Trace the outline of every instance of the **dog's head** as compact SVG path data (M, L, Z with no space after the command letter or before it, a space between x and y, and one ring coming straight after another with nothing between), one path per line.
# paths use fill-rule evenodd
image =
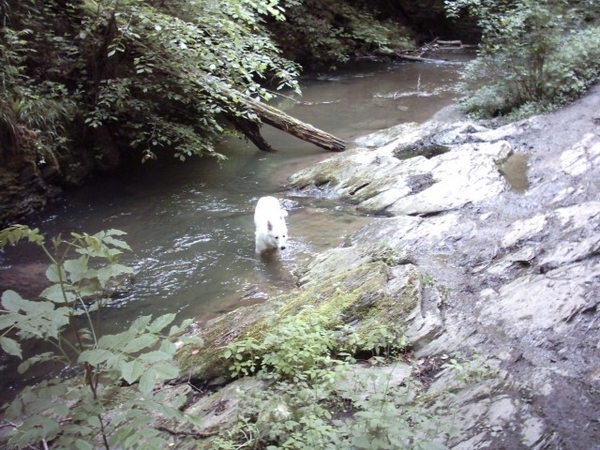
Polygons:
M269 233L269 236L272 241L271 243L273 248L277 248L281 250L285 250L287 243L287 228L283 219L284 215L283 214L279 221L268 221L267 225ZM287 212L284 211L286 216Z

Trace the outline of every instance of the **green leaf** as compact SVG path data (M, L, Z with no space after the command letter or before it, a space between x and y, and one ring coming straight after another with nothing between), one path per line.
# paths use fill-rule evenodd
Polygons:
M68 405L64 403L58 402L53 406L53 413L59 416L66 417L68 416L70 410Z
M167 340L164 340L161 342L160 349L162 352L170 355L174 355L177 350L177 346L174 343Z
M93 448L92 444L88 442L81 439L77 439L74 444L75 448L79 450L93 450Z
M172 360L172 354L161 351L153 351L145 353L140 355L139 359L143 361L148 363L152 363L164 361L168 361Z
M122 350L123 352L128 353L136 353L144 349L153 345L158 341L158 337L150 334L143 334L126 343Z
M4 336L0 336L0 345L4 351L8 354L19 357L22 360L22 355L21 348L20 344L16 341L10 338Z
M115 334L104 335L99 339L97 344L98 348L109 349L121 349L125 343L132 339L136 334L128 330L128 331L123 332Z
M133 250L130 247L126 242L122 240L116 239L110 236L106 236L103 240L106 244L109 244L120 249L131 251ZM109 232L112 231L117 231L115 230L109 230ZM125 233L123 232L123 234L127 234Z
M51 264L46 271L46 276L48 280L54 283L57 283L64 282L66 277L65 278L65 273L63 268L55 264Z
M149 315L147 316L142 316L138 318L130 325L129 330L134 332L136 333L140 333L144 331L150 322L152 318L153 317Z
M96 274L99 281L102 286L106 285L110 279L129 273L133 273L133 269L127 266L120 264L115 263L103 267L97 270Z
M49 302L24 300L17 292L10 290L6 290L2 295L1 305L8 311L16 313L22 311L25 313L39 314L45 311L50 311L54 310L54 305Z
M135 360L123 364L121 368L121 375L125 381L129 384L133 384L135 382L141 377L144 372L144 366L139 361Z
M164 363L160 363L162 364L157 364L152 367L155 372L156 372L156 376L160 379L167 380L176 378L179 374L179 369L175 365Z
M38 362L46 362L58 359L58 357L52 352L45 352L28 358L21 363L18 367L17 370L19 374L23 374L33 365Z
M40 296L49 300L57 303L72 302L76 300L77 298L76 294L73 292L63 290L63 286L60 284L53 284L41 292Z
M152 392L154 388L156 381L156 373L153 369L149 369L144 372L139 381L139 388L141 392L144 396L149 396Z
M31 229L24 225L16 224L4 229L0 231L0 246L3 247L8 243L13 244L13 245L17 243L24 238L28 238L29 242L33 242L39 245L43 245L44 239L39 233L39 229Z
M194 321L194 319L186 319L179 325L180 326L174 325L170 328L168 336L171 337L175 336L175 335L180 333L191 325Z
M86 419L87 423L93 428L100 429L100 428L102 425L100 420L98 416L94 415L90 416L89 415Z
M9 311L14 312L19 312L21 308L21 304L26 301L15 291L11 290L7 290L2 294L2 298L1 303L4 308Z
M69 276L70 283L76 283L80 281L84 278L86 273L88 269L88 258L85 256L81 256L80 258L67 260L64 262L63 266Z
M110 229L105 231L106 235L111 236L122 236L128 234L125 231L117 229Z
M98 365L104 362L114 354L108 350L102 349L93 349L91 350L85 350L79 355L78 362L81 363L86 362L94 366Z
M20 314L13 312L8 312L10 313L6 313L0 314L0 330L7 328L13 327L14 325L18 323L21 318Z
M174 321L176 314L174 313L170 313L161 316L154 320L148 327L148 331L152 333L158 333Z

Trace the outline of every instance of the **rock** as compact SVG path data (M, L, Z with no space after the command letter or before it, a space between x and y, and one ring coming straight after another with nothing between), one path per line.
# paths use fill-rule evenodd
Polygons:
M560 242L547 254L539 261L539 266L541 271L545 272L549 270L575 262L587 259L600 253L600 236L592 236L582 240L581 242Z
M298 317L306 305L328 320L328 327L343 325L351 333L365 332L372 323L402 324L414 355L420 361L457 361L460 369L447 364L425 375L403 363L384 367L354 366L338 390L367 401L378 384L400 386L411 383L430 400L431 414L441 407L457 432L438 436L435 443L454 449L560 449L567 443L573 448L595 448L600 437L596 424L600 401L597 395L600 363L597 316L600 287L600 186L597 179L600 146L595 123L576 108L597 112L600 86L586 99L557 113L490 129L466 120L451 123L441 120L422 125L406 124L356 140L357 147L291 176L290 185L302 195L326 196L352 203L359 212L378 216L340 247L321 254L303 271L297 291L218 319L214 331L204 331L208 349L202 359L184 346L182 361L192 379L227 372L210 369L224 363L210 353L240 336L258 336L268 325L261 317L269 313L277 319L290 314ZM497 166L517 151L524 158L527 183L521 191L509 189ZM261 416L262 427L274 416L286 418L289 410L277 404ZM475 355L484 355L487 366L463 369L479 359ZM565 122L573 133L550 132ZM375 381L372 387L355 384L364 377Z
M411 122L413 123L405 123L358 138L354 142L357 147L376 148L386 145L402 136L411 133L418 135L422 135L422 131L417 123Z
M380 216L349 239L352 246L339 252L330 269L343 274L340 261L360 248L384 242L391 252L399 253L415 272L434 275L437 295L426 294L426 283L421 284L420 307L413 310L406 325L418 359L449 353L503 354L501 375L472 386L460 388L453 403L459 434L447 443L454 449L491 448L531 449L562 448L567 441L574 448L593 448L600 438L600 432L592 425L600 400L589 387L597 384L600 357L598 353L597 320L600 286L600 218L598 170L600 165L600 139L588 111L596 111L600 92L598 85L586 99L550 115L536 117L492 130L468 121L427 123L422 126L405 125L358 139L356 148L291 176L291 186L302 192L314 191L354 204L360 213ZM509 190L497 166L517 151L523 162L520 189ZM441 375L427 393L455 388L449 374ZM553 133L562 123L569 123L569 133ZM443 145L444 152L428 152ZM408 155L424 155L404 159Z
M397 158L399 147L418 147L422 142L446 143L466 140L455 135L456 131L473 125L469 124L448 125L434 124L415 129L413 124L395 127L388 133L368 136L357 142L365 145L386 144L374 150L358 148L347 153L344 157L328 159L291 177L291 186L301 190L311 186L326 186L329 195L334 195L358 205L357 210L366 214L389 215L427 215L449 210L471 203L498 196L506 188L506 183L497 168L497 162L507 157L512 152L510 144L505 141L458 145L448 152L437 154L429 158L421 156L403 160Z
M245 397L246 394L257 390L265 389L268 384L264 380L259 380L253 377L248 377L231 382L221 389L209 395L201 397L190 406L186 408L186 413L196 417L202 417L202 427L199 431L205 433L212 433L228 429L234 422L237 418L240 399Z
M596 267L585 264L575 264L558 268L541 275L531 275L519 278L510 283L503 286L496 292L492 293L488 291L482 294L481 303L485 305L480 311L479 320L484 324L500 326L508 336L519 337L526 333L532 333L542 330L553 329L560 332L569 327L563 325L584 308L591 305L594 300L590 287L595 284L594 280L600 277L600 267Z
M571 176L578 176L600 165L600 143L594 133L587 133L583 138L572 147L564 151L560 156L561 168Z

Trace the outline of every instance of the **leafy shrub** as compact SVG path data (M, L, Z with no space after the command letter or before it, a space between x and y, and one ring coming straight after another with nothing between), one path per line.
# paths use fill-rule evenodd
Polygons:
M451 433L449 422L443 419L444 411L441 405L428 405L424 398L421 398L421 387L410 378L402 385L390 385L391 374L385 379L377 379L378 383L373 393L366 395L362 392L348 391L339 394L350 399L356 411L352 419L336 421L342 435L344 444L342 448L355 449L423 449L433 450L446 448L443 444L447 435ZM360 381L366 385L373 385L368 378Z
M353 353L366 351L378 356L377 363L388 363L394 355L406 347L406 339L401 330L375 323L363 332L353 334L350 327L344 326L333 330L326 328L324 319L308 308L295 315L273 320L273 328L259 336L243 338L228 345L223 355L231 361L230 370L234 376L254 375L269 381L268 389L251 392L241 392L239 418L230 430L211 441L215 449L251 448L284 449L422 449L441 449L443 437L450 429L443 424L442 408L421 396L419 385L409 379L402 385L391 385L392 373L376 375L363 373L353 369Z
M465 385L474 382L478 382L492 375L493 369L485 357L481 355L474 355L471 359L461 360L452 357L449 361L442 365L442 368L447 368L454 371L456 381Z
M35 51L29 47L32 31L28 29L18 31L5 27L0 27L0 78L2 85L0 92L0 160L9 167L14 163L15 155L35 165L47 163L58 165L57 154L68 144L65 137L66 127L76 110L76 104L72 95L70 95L64 85L48 80L35 84L30 84L26 72L26 64Z
M232 360L230 371L234 377L253 375L257 373L264 377L297 382L317 379L323 372L327 373L333 363L332 353L336 344L334 331L325 328L321 317L309 313L296 316L285 316L272 331L266 333L258 339L250 337L230 344L224 354L225 358Z
M581 4L579 10L560 0L548 0L541 2L530 0L515 0L508 2L495 2L488 0L460 0L446 2L448 14L457 18L464 10L476 17L482 30L482 37L477 58L468 64L462 74L458 90L465 96L460 103L466 112L478 118L506 115L514 119L537 113L543 113L577 98L600 77L600 29L581 20L584 16L597 15L598 11L591 13L592 5Z
M396 356L407 349L409 343L408 339L401 329L387 326L377 321L373 321L357 332L352 330L352 327L346 326L341 328L342 332L347 335L344 343L347 351L351 354L355 354L361 352L369 352L373 358L381 357L386 358L390 358Z
M73 376L65 380L45 380L22 390L10 404L3 406L5 417L12 427L7 433L9 447L23 448L40 444L57 449L125 448L164 449L168 444L158 431L151 428L152 413L173 419L194 421L178 410L185 399L181 396L167 401L167 393L159 389L163 381L178 376L178 369L172 361L176 350L175 339L187 340L178 336L192 321L186 321L180 326L172 325L176 315L168 313L153 320L151 316L138 317L124 332L102 335L102 311L111 301L109 294L125 281L132 270L118 262L118 256L130 247L119 237L126 233L116 230L103 231L93 235L73 233L68 241L56 236L49 245L38 230L18 225L0 231L0 247L26 240L39 246L52 262L45 274L51 284L40 295L40 299L35 301L26 300L13 290L4 292L1 299L0 322L0 345L5 352L23 359L17 370L22 374L35 364L47 362L62 363ZM20 343L29 340L42 341L50 345L51 351L24 357ZM130 386L129 390L120 387L123 383Z

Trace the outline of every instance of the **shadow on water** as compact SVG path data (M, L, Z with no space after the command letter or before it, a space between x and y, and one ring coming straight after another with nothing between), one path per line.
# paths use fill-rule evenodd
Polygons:
M119 331L139 315L177 312L180 320L189 317L211 317L289 289L295 284L295 272L318 253L342 244L346 238L370 219L354 215L351 208L326 199L301 198L283 190L289 174L333 155L277 130L263 128L263 134L278 152L265 154L241 139L230 138L221 143L219 149L229 160L221 164L210 158L195 158L184 162L159 160L67 192L61 203L30 222L49 237L74 231L91 233L111 228L127 231L125 239L134 251L123 258L123 263L134 267L135 278L132 290L119 298L108 311L106 332ZM453 100L451 86L457 77L458 64L411 64L372 65L303 82L303 98L284 97L274 104L295 117L350 142L356 137L403 122L423 122ZM274 195L282 199L288 212L289 247L273 261L263 261L254 254L253 206L262 195ZM24 295L35 296L43 287L45 259L31 245L9 248L0 255L0 289L15 289Z

